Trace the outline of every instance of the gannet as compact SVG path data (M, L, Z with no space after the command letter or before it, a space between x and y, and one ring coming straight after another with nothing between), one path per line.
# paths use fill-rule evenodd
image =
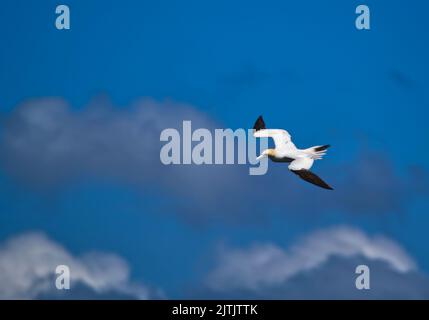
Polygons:
M254 136L258 138L272 138L274 141L275 149L267 149L263 151L261 155L257 157L258 161L264 157L268 157L275 162L285 162L290 163L288 169L304 180L318 186L327 189L332 190L334 189L316 175L309 170L312 166L315 160L322 159L330 145L313 146L313 147L306 149L298 149L292 141L291 136L286 130L280 129L266 129L266 127L262 116L259 116L254 125L253 130Z

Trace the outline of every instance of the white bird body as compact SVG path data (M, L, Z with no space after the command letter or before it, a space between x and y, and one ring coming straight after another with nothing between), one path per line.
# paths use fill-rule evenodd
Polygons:
M324 156L329 145L316 146L306 149L298 149L292 141L291 136L286 130L280 129L266 129L265 124L261 115L257 120L254 126L254 136L258 138L271 138L274 139L275 149L268 149L263 151L261 155L257 158L258 160L266 156L275 162L289 162L289 170L300 176L302 179L326 189L333 189L308 169L312 167L315 160L320 160Z

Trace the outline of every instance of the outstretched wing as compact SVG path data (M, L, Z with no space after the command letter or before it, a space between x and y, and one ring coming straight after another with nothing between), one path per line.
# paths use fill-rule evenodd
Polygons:
M290 134L286 130L280 129L266 129L265 123L262 117L263 116L259 116L254 125L253 129L254 129L253 133L255 137L262 138L272 138L275 144L275 148L280 152L285 151L296 150L296 146L292 143Z
M290 170L297 175L302 179L308 182L323 188L326 189L332 190L334 189L330 186L319 177L315 174L310 171L305 169L298 170L294 170Z

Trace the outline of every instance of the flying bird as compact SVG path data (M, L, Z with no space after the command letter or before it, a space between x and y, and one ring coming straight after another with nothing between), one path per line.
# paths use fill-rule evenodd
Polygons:
M316 175L309 170L312 166L315 160L322 159L330 145L313 146L313 147L306 149L298 149L292 141L291 136L286 130L280 129L266 129L265 123L261 115L259 116L254 125L253 132L254 136L258 138L271 138L274 140L275 148L265 150L256 158L259 160L265 157L269 157L273 162L283 162L290 163L288 167L290 171L294 173L304 180L318 186L327 189L332 190L334 189Z

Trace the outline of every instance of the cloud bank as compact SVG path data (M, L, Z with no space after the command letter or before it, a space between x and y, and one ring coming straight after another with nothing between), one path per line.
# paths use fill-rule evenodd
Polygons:
M170 199L174 198L174 208L180 208L181 213L195 217L204 216L204 212L208 211L212 214L224 214L222 210L217 211L216 206L221 199L224 207L235 209L235 200L224 196L236 193L236 185L240 183L241 176L247 176L246 167L220 166L200 166L192 165L164 166L160 160L160 149L164 143L160 141L160 132L167 128L181 129L183 120L191 120L193 128L204 128L213 129L219 126L203 113L188 105L165 101L160 103L150 99L142 99L126 109L115 108L106 100L97 100L81 110L75 110L62 99L54 98L30 101L18 107L10 114L6 115L0 145L0 162L8 173L35 189L57 187L87 177L107 179L115 179L121 182L136 185L139 189L168 195Z
M83 298L107 297L111 296L138 299L148 299L152 294L150 290L142 285L130 282L130 273L128 264L121 258L113 254L93 252L78 257L71 254L64 248L41 233L28 233L16 236L1 244L0 249L0 299L34 299L42 296L53 298L59 295L65 299L69 296ZM55 270L58 265L67 265L70 269L70 290L60 292L55 286ZM78 296L74 294L75 287L86 294Z
M423 169L399 175L386 155L367 152L363 152L346 163L328 167L321 176L334 185L336 191L328 193L302 181L287 172L284 164L270 163L269 170L265 176L249 176L247 165L186 165L166 166L161 164L159 154L162 144L159 139L161 131L166 128L180 129L184 120L191 120L193 128L204 128L213 129L223 127L218 122L193 106L169 101L158 102L148 98L141 100L126 108L113 107L107 100L97 100L82 109L73 108L64 100L57 98L46 98L29 101L19 106L10 113L3 116L3 126L0 137L0 164L7 173L36 190L52 187L59 190L62 185L87 177L116 179L122 182L135 185L144 192L157 193L169 199L169 207L164 210L178 212L187 218L200 221L219 218L230 221L241 221L244 216L250 220L264 216L271 211L283 211L279 213L301 214L327 211L369 213L389 213L401 211L405 204L419 194L427 194L429 188L427 174ZM336 148L340 153L342 146L336 145L326 158L335 157ZM285 206L275 205L280 197Z
M286 249L270 243L257 245L242 249L222 249L218 257L216 266L206 278L206 291L199 292L200 296L213 298L217 297L236 298L313 299L332 298L336 299L375 298L429 298L429 280L418 272L415 261L395 242L382 236L369 236L357 229L342 226L311 233ZM362 291L355 289L355 267L361 264L369 265L371 273L371 289Z
M387 263L395 270L399 272L407 272L416 269L415 263L400 246L388 239L380 236L371 238L356 229L345 227L338 227L332 229L314 232L295 244L288 250L284 250L272 244L256 245L246 250L225 250L220 257L220 266L209 276L209 283L212 288L217 289L240 287L253 290L257 290L262 286L270 285L285 281L301 272L316 268L333 256L347 257L360 256L370 260L380 260Z

